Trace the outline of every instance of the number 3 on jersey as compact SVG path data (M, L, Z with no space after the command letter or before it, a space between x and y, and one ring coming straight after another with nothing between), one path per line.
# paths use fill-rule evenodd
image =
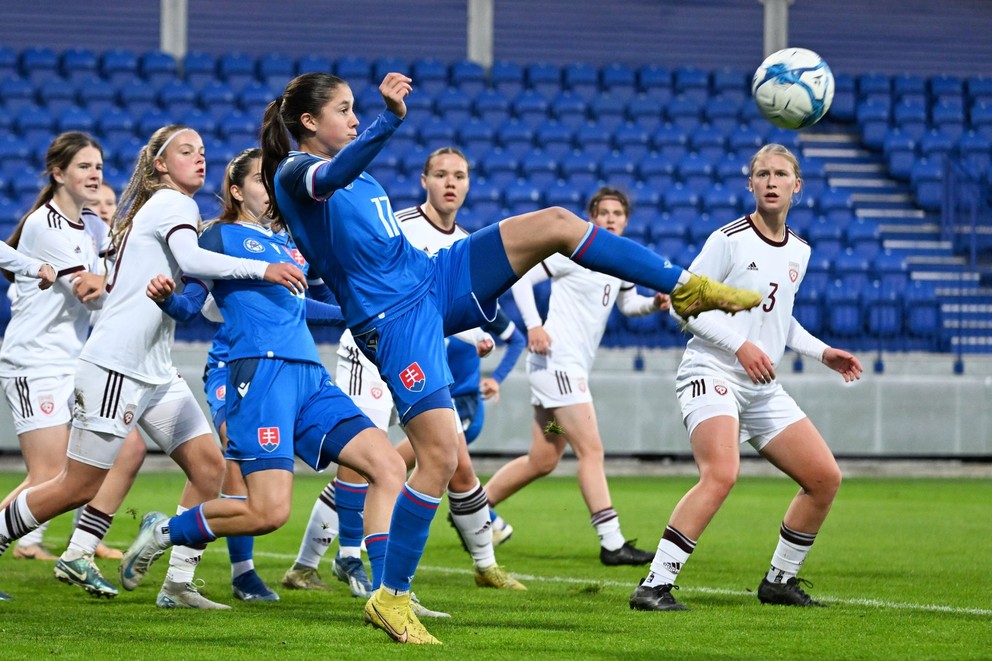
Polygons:
M400 230L392 210L391 205L387 196L378 196L370 199L376 207L379 218L390 238L394 238L400 236Z

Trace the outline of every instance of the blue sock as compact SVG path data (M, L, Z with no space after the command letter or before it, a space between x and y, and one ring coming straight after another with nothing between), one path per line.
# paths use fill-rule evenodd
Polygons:
M254 536L229 536L226 539L231 564L248 561L253 559ZM247 500L247 496L232 496L221 494L221 498L236 500Z
M180 514L170 518L167 525L172 546L189 546L193 547L202 546L216 539L216 535L212 533L202 512L203 505L200 504Z
M373 533L364 539L368 556L372 571L372 576L371 578L373 589L378 589L381 584L387 545L388 545L389 533Z
M335 505L339 520L339 547L359 547L364 537L364 526L363 515L368 485L343 482L335 478L334 482L335 498Z
M492 505L489 505L489 517L491 522L495 522L498 517L498 515Z
M572 260L584 267L642 285L663 293L669 293L675 288L684 269L678 266L673 265L665 258L631 240L616 236L606 230L602 230L596 225L590 224L590 228L571 256Z
M410 591L411 582L424 550L427 540L430 526L441 499L418 493L405 483L396 502L391 521L382 580L384 586L400 592Z

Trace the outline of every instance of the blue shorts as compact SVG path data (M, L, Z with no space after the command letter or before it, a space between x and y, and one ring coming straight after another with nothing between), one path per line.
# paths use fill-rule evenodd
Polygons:
M396 315L387 315L362 329L354 329L355 340L364 353L379 369L381 377L390 387L402 424L421 412L434 408L451 407L449 387L453 380L447 365L444 337L495 319L497 297L516 280L505 253L498 225L492 225L434 254L429 277L433 280L428 293L410 308Z
M375 426L332 381L323 366L312 363L286 361L275 359L251 358L228 362L229 378L227 390L231 395L227 400L227 431L229 441L225 457L240 462L243 476L259 470L278 469L293 471L294 454L319 472L335 462L344 446L362 431Z
M228 375L226 364L205 371L204 384L206 399L215 428L219 434L221 426L226 422L226 404L225 399Z

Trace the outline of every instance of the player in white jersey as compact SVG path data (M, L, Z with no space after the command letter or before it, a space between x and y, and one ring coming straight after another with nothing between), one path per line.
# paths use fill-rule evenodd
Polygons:
M455 220L469 189L469 168L467 159L461 151L451 146L434 150L426 160L420 179L428 197L424 204L400 210L394 214L404 235L416 247L432 255L469 235ZM449 483L448 492L453 523L473 559L475 581L480 587L527 589L496 563L486 495L476 474L462 432L457 467ZM398 420L389 389L376 368L357 347L350 331L346 329L339 343L336 382L380 429L386 430ZM305 586L303 573L315 570L314 564L334 538L317 533L328 514L329 502L335 502L338 507L363 488L364 478L349 468L339 467L335 480L322 494L315 506L297 560L284 578L283 585ZM347 581L346 558L359 558L357 545L346 547L342 538L341 551L335 561L335 575ZM480 351L488 352L494 346L490 337L478 329L457 334L460 340L479 346ZM409 468L413 467L415 457L408 439L404 439L398 447ZM439 615L415 603L414 608L419 616ZM354 582L350 582L354 596L365 596ZM321 548L307 552L318 543Z
M25 480L0 503L3 508L24 489L56 477L65 461L72 397L72 383L75 363L89 328L89 309L99 305L99 300L85 306L73 296L73 279L98 267L99 262L94 241L86 228L103 222L83 206L93 202L102 177L102 154L99 144L85 133L68 132L55 137L45 154L48 180L30 210L19 223L8 241L28 260L53 264L57 273L56 286L50 291L39 291L36 278L19 274L12 287L12 316L0 354L0 379L12 411L22 452L28 471ZM87 507L98 513L109 510L111 514L100 517L108 525L119 503L110 506L123 482L130 486L128 464L111 472L103 488ZM115 590L104 581L89 555L67 567L60 561L55 568L57 578L68 572L82 576L87 589L98 595ZM20 539L13 557L57 560L41 546L45 525ZM145 446L142 441L137 450L139 463ZM122 464L134 457L130 450ZM114 550L105 548L104 557Z
M761 603L800 606L822 606L803 591L798 573L828 513L841 482L841 473L831 452L816 428L776 380L776 369L787 347L825 364L849 382L859 379L863 368L854 355L826 345L803 328L792 315L795 296L805 274L811 248L791 230L786 223L792 196L800 191L802 183L798 161L786 147L772 143L760 149L750 161L748 185L756 201L755 211L713 232L691 267L693 271L765 293L764 302L752 310L735 316L710 311L683 323L693 333L677 373L676 391L701 479L676 505L660 542L649 574L631 594L629 607L642 610L686 610L671 594L676 579L699 538L728 495L739 473L739 444L748 442L764 457L798 483L801 487L785 514L769 570L756 593Z
M118 253L106 287L108 294L101 316L83 348L75 375L75 404L66 464L59 476L39 486L21 492L0 514L0 554L15 540L49 519L91 500L101 486L128 433L138 424L186 473L188 481L179 506L183 509L218 496L225 463L196 400L171 363L174 323L144 293L148 282L159 273L217 278L265 279L302 293L306 285L301 271L296 266L233 258L202 250L197 244L198 210L192 196L203 184L205 176L204 144L198 133L186 127L170 125L157 130L140 153L136 167L116 214L112 238ZM161 607L227 608L204 599L192 585L192 572L203 550L177 547L157 604Z
M600 540L600 560L605 565L641 565L649 563L653 555L637 548L621 533L618 514L613 508L604 468L604 450L597 423L588 376L598 347L615 302L626 316L641 316L668 309L670 299L662 293L649 298L638 294L634 285L614 277L589 270L556 253L534 268L511 289L528 331L527 372L531 388L534 417L532 425L532 444L528 454L512 460L498 470L485 485L491 507L505 500L535 480L549 474L558 464L568 444L578 457L578 483L591 517L591 523ZM605 230L622 236L629 217L629 203L625 193L603 186L591 197L588 207L590 221ZM547 320L543 325L535 303L533 286L549 278L553 279ZM560 429L547 429L553 421Z

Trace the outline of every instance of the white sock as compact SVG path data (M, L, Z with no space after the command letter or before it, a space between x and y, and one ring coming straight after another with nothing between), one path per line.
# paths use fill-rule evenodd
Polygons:
M170 556L169 565L165 580L177 583L189 583L193 581L195 569L202 557L203 549L197 549L186 546L173 546ZM177 509L176 515L182 514L188 509L180 505Z
M600 540L601 546L609 551L614 551L620 549L626 541L620 529L619 519L615 510L611 507L605 509L595 513L591 517L591 522Z
M314 504L307 527L303 536L296 561L296 565L313 568L317 568L319 563L338 534L339 530L339 518L332 501L326 494L326 488Z
M41 525L31 512L26 503L27 494L31 489L25 489L4 509L0 511L0 556L4 553L14 539L21 538Z
M780 531L780 537L772 559L771 566L766 576L767 580L774 583L784 583L797 575L815 540L816 534L796 531L786 526L783 521Z
M671 526L667 526L660 541L647 578L643 582L644 586L649 587L674 584L679 573L695 547L696 541L690 539Z
M20 538L17 543L17 546L23 547L34 546L40 546L43 541L44 534L48 527L50 522L46 521L37 528Z
M235 578L254 569L254 564L252 559L247 559L249 560L235 562L231 564L232 578Z
M460 493L448 491L450 510L454 524L469 550L476 568L483 569L496 564L495 552L492 543L492 531L487 498L481 483L477 482L470 491Z
M340 546L339 548L338 555L343 558L351 557L354 558L361 558L362 546Z
M88 505L81 509L67 549L62 557L69 562L85 555L93 556L98 545L106 535L113 520L113 514L108 515Z

